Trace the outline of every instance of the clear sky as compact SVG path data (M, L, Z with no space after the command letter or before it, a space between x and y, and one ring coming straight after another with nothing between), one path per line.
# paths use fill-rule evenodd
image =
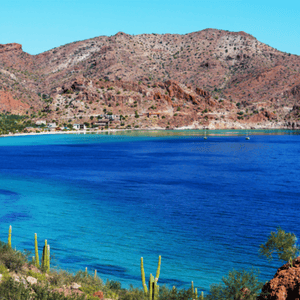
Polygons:
M172 0L81 0L0 0L0 44L15 42L23 45L23 50L31 54L37 54L58 46L75 41L82 40L102 35L113 35L120 31L130 34L155 33L175 33L184 34L209 28L213 28L234 31L244 31L252 35L261 41L281 51L300 55L300 0L271 1L267 0Z

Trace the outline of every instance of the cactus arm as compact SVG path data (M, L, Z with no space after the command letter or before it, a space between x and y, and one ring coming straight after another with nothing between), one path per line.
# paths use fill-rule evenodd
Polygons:
M9 228L8 241L8 247L11 248L12 248L11 243L11 236L12 232L12 228L11 224Z
M43 271L47 272L48 268L48 261L47 263L48 257L48 249L47 240L45 240L45 245L43 249L42 264Z
M47 272L50 271L50 245L48 245L47 254Z
M199 298L198 297L197 288L195 288L195 294L194 292L195 296L195 299Z
M152 274L150 274L149 285L149 300L152 300L153 298L153 290L154 282L154 278Z
M39 259L38 248L37 235L35 232L35 263L36 267L40 268L38 267L40 267Z
M156 278L155 277L154 286L154 290L153 294L154 292L153 298L154 300L158 300L159 292L159 286L157 284L158 279Z
M160 273L161 261L161 256L159 256L158 265L156 273L156 277L158 281Z
M142 283L145 295L147 295L148 292L146 283L145 279L145 275L143 261L143 257L141 257L141 273Z

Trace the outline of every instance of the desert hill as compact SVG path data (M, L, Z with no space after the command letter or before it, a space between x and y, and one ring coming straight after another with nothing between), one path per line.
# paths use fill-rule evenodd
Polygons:
M160 128L172 127L215 128L300 128L300 57L279 51L259 41L245 32L231 32L213 29L207 29L185 35L169 34L145 34L133 36L120 32L110 37L102 36L65 45L37 55L30 55L22 51L22 46L18 44L0 45L0 97L0 111L15 111L19 105L19 114L26 112L35 120L41 118L59 123L91 122L92 119L113 114L119 120L113 126L117 127ZM8 97L12 97L14 101L7 102Z

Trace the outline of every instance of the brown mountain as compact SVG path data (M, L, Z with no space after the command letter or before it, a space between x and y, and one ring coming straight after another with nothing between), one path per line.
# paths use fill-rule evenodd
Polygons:
M233 32L211 29L200 31L184 35L168 34L163 35L147 34L132 36L121 32L111 37L102 36L65 45L34 56L24 53L20 44L0 45L0 110L13 111L16 103L20 104L19 114L27 111L34 119L41 118L57 121L61 123L89 122L97 116L105 114L124 115L121 121L114 126L157 127L181 127L186 126L198 128L261 128L300 127L300 57L281 52L259 41L245 32ZM14 105L10 106L6 104L3 94L14 98Z

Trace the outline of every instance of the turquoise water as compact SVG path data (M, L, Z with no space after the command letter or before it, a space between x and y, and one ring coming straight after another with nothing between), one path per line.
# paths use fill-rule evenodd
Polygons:
M8 225L13 225L13 245L19 249L34 250L34 232L38 234L40 250L44 239L48 239L53 257L53 265L73 271L88 269L92 272L96 268L101 278L119 280L125 288L131 283L140 288L140 257L143 256L146 274L155 273L158 255L162 255L161 283L186 287L193 280L198 288L207 291L211 283L216 283L232 268L260 267L262 281L272 277L281 262L274 261L271 265L264 259L258 256L258 246L266 240L269 232L279 226L300 236L298 211L300 199L299 187L300 177L300 137L297 131L251 131L249 142L245 140L246 132L228 130L224 131L209 131L207 140L203 139L203 131L165 131L104 134L33 136L0 138L0 240L7 240Z

